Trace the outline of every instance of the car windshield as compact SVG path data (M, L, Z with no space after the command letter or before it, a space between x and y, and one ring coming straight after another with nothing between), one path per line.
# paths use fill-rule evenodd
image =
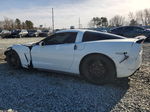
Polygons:
M22 30L22 32L27 32L27 30Z
M20 30L13 30L11 31L13 35L14 34L20 33Z
M4 30L1 32L5 33L10 32L8 30Z

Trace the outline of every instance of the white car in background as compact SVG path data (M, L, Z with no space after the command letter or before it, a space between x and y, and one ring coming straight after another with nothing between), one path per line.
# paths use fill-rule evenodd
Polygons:
M20 37L24 37L27 36L28 32L27 30L23 29L22 29L19 34Z
M10 37L8 36L12 33L8 30L0 30L0 36L1 38L5 38Z
M8 48L6 52L5 51L6 59L7 63L14 68L18 68L22 67L27 68L34 68L41 69L58 71L76 74L81 74L84 78L93 83L97 84L101 84L113 81L117 78L126 77L131 75L140 67L142 60L142 43L145 39L137 39L125 38L121 36L116 35L107 33L88 30L77 30L69 30L59 31L52 35L36 43L28 45L14 45Z

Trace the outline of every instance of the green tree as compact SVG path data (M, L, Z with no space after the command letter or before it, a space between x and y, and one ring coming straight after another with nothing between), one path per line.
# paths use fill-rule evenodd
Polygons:
M103 26L107 27L108 25L108 21L106 17L101 17L101 22L102 26Z
M108 21L106 17L100 17L102 18L98 17L93 17L89 23L89 27L96 27L97 28L103 26L107 27L108 25Z
M115 15L114 17L110 19L110 24L109 22L110 26L117 26L115 27L123 26L125 23L125 17L119 15Z
M101 18L97 17L93 17L89 24L89 27L97 27L97 28L101 26Z
M137 21L133 19L131 20L129 25L131 26L135 26L138 25Z
M33 25L34 25L32 21L28 20L25 21L26 27L28 29L33 29Z
M26 29L26 26L25 22L22 22L22 28L25 29Z
M21 29L21 21L17 18L16 17L15 24L15 25L17 29Z

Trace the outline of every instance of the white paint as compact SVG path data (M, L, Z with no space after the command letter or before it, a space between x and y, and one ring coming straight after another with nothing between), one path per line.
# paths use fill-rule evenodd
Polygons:
M141 44L134 43L139 39L123 39L103 40L99 41L83 42L81 41L84 33L87 30L64 30L56 33L67 32L78 32L77 38L75 43L73 44L66 44L56 45L42 46L38 45L34 46L31 53L32 55L33 65L35 68L46 69L55 70L72 73L79 74L79 68L80 62L83 58L85 56L92 53L99 53L103 54L107 56L113 60L115 64L117 73L117 77L126 77L131 75L132 74L140 67L142 59L142 53ZM24 56L24 52L26 54L29 60L30 60L29 49L28 47L21 45L15 45L11 47L18 53L21 60L22 66L25 67L29 64L26 60ZM129 58L121 63L119 62L124 59L124 55L122 54L123 55L120 54L126 51ZM77 46L77 50L74 50L74 45L76 44Z

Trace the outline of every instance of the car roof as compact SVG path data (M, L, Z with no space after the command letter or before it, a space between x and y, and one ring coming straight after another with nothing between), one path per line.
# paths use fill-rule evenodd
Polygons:
M119 26L121 27L117 27L110 29L113 30L123 28L140 28L144 29L144 27L140 26Z
M121 38L125 38L125 37L113 34L105 32L97 31L93 30L79 29L71 29L67 30L63 30L55 32L58 33L71 32L82 32L82 33L87 32L91 32L95 33L93 32L103 34L110 36L108 35L113 36L115 36Z
M70 29L66 30L63 30L55 32L57 33L70 32L83 32L83 33L87 31L100 33L100 31L91 30L83 29Z

